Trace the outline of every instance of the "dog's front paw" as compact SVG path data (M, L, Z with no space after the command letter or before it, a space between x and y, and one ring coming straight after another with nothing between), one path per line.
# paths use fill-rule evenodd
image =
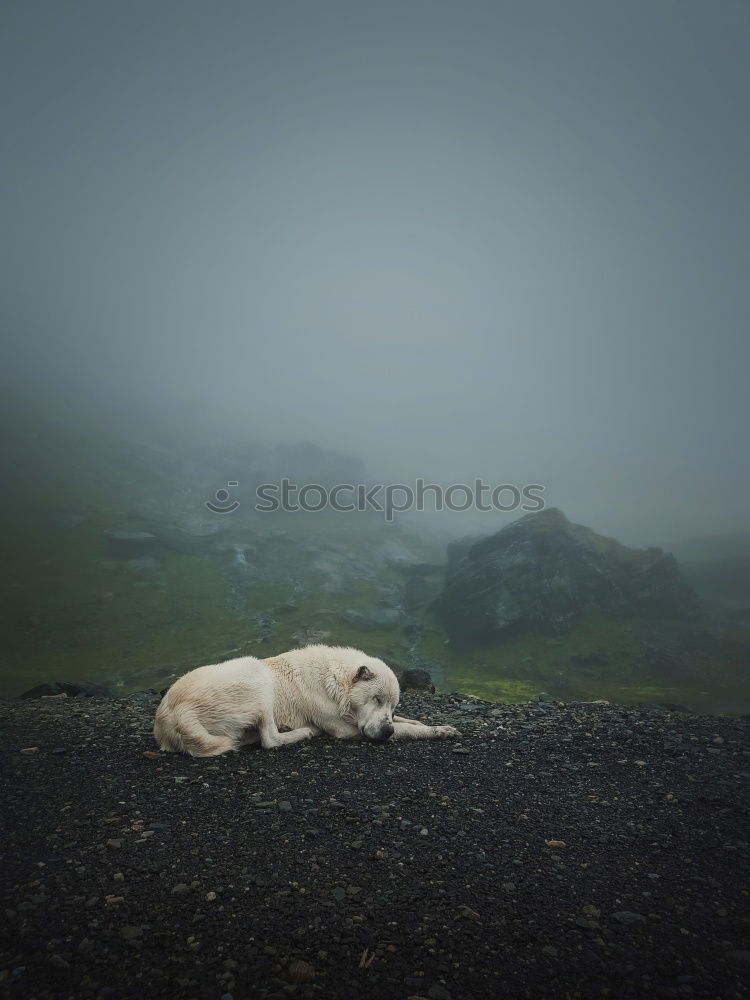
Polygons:
M312 738L321 734L323 730L313 725L309 725L304 727L306 734L306 738Z
M446 739L461 737L461 732L451 725L443 725L439 726L433 727L433 731L435 738Z

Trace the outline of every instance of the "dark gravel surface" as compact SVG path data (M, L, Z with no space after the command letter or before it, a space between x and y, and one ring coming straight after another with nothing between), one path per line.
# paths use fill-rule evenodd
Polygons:
M592 704L495 706L459 696L403 698L403 714L459 725L462 741L370 745L321 739L268 753L254 748L206 761L155 753L150 731L155 701L60 699L2 704L2 874L5 915L0 946L0 987L13 997L335 998L548 998L746 997L750 978L750 745L747 720Z

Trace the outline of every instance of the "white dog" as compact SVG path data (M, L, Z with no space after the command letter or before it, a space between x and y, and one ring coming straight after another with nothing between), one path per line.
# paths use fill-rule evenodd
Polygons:
M460 735L453 726L430 726L394 715L400 694L397 677L384 662L353 648L312 645L263 660L246 657L196 668L177 680L168 690L157 710L154 728L155 738L163 750L180 751L199 757L217 755L257 741L266 749L298 742L324 732L340 739L363 737L376 742L397 739L426 739L447 738Z

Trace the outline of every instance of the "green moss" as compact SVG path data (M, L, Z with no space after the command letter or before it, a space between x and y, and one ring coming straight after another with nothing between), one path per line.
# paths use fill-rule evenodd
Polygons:
M564 634L555 638L528 635L478 650L459 651L446 646L442 658L445 665L445 688L516 702L544 690L565 699L590 700L602 698L616 702L670 701L704 709L740 710L740 706L750 704L750 683L741 655L742 647L733 632L722 638L720 630L714 638L719 651L709 660L702 658L699 649L690 653L689 624L678 622L661 623L688 638L684 645L689 651L671 668L660 662L652 664L645 652L640 631L654 628L653 621L634 619L624 621L592 616ZM526 687L513 687L517 680ZM505 689L511 693L492 695Z
M442 687L446 690L454 690L490 701L517 703L526 701L540 690L539 686L532 681L517 677L498 677L476 671L463 673L451 672L449 679Z

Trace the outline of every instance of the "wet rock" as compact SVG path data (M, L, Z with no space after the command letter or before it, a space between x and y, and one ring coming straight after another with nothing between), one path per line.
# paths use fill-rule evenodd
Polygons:
M140 939L143 935L143 928L138 925L125 925L120 928L119 935L123 940L131 941Z
M327 643L331 638L332 634L330 630L322 629L311 626L304 626L292 634L292 639L296 646L303 647L308 645L323 644Z
M487 641L522 632L555 634L566 631L587 614L632 615L689 619L699 611L698 597L683 578L674 558L658 549L635 550L598 535L589 528L571 523L560 510L552 508L524 516L495 534L460 549L449 549L449 566L444 590L436 604L436 611L452 640L469 644Z
M645 922L645 917L639 913L631 911L619 911L612 914L612 919L622 924L635 924Z
M434 694L435 692L435 686L428 671L421 669L407 669L399 677L400 686L402 691L412 690Z
M308 982L315 978L315 970L313 966L302 960L297 960L289 965L287 969L287 978L290 983L301 983Z
M427 990L427 996L432 1000L452 1000L452 994L445 986L439 983L435 983Z
M399 609L386 607L375 607L366 611L346 610L341 616L341 620L352 627L365 631L397 628L401 623L403 615Z
M417 558L414 554L401 540L395 539L388 539L379 546L376 553L385 564L396 568L407 567L418 562Z
M57 696L63 694L70 698L79 697L112 698L112 692L108 687L94 682L84 681L73 682L57 681L40 684L22 693L18 698L25 699L31 699Z

